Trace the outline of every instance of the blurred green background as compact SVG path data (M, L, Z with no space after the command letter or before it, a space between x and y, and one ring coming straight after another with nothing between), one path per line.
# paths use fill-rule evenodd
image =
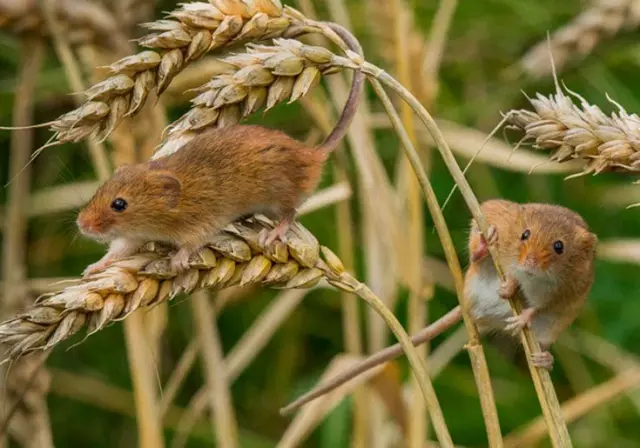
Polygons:
M481 2L461 1L456 10L442 60L438 95L430 109L435 116L488 132L501 120L500 112L530 107L522 92L550 94L555 89L551 77L506 77L505 70L517 63L527 50L576 16L589 2L577 0L553 1L486 0ZM278 408L312 386L333 357L344 350L339 294L323 289L310 292L231 389L243 443L247 447L274 446L290 421L278 414ZM516 173L477 163L467 176L480 200L498 196L518 201L554 202L571 208L582 214L601 240L638 237L639 210L603 201L603 192L632 183L634 177L612 173L563 181L563 176ZM563 66L560 77L571 88L608 113L616 109L604 96L609 95L631 112L640 110L638 33L631 28L601 42L589 55ZM586 307L572 328L588 331L632 354L639 354L640 269L637 265L598 260L595 284ZM84 401L65 396L65 376L55 374L48 402L56 446L136 446L136 431L132 401L128 411L97 403L90 393ZM29 220L29 278L74 276L103 253L104 247L76 236L74 209ZM47 365L57 371L72 372L130 392L131 386L122 327L115 324L68 351L79 336L54 351ZM503 432L507 434L539 415L540 410L522 354L507 344L489 339L486 346ZM486 436L468 357L463 351L433 382L454 440L462 446L485 446ZM629 398L616 398L569 426L576 446L638 446L640 442L640 418ZM57 185L96 179L84 144L69 144L45 151L34 163L33 192ZM35 122L46 122L73 108L64 71L49 47L45 67L38 79ZM242 300L227 307L217 320L224 348L227 353L278 292L258 289ZM156 368L164 383L193 334L191 310L181 297L170 303L168 327L162 341L162 358ZM19 38L6 29L0 36L0 124L10 124L20 53ZM352 423L349 409L353 402L347 398L308 438L303 446L324 448L349 446ZM362 41L368 59L393 72L379 45L379 31L370 21L366 1L347 1L355 35ZM585 384L598 384L613 376L611 371L583 357L587 382L577 382L561 357L551 375L561 402L582 392ZM265 115L258 114L249 121L282 129L301 139L315 124L299 103L277 107ZM329 248L337 248L335 207L329 207L300 218L302 222ZM458 193L444 211L462 261L466 263L465 243L469 213ZM377 130L377 150L392 178L399 149L396 137L388 130ZM407 1L413 13L415 31L427 37L438 1ZM438 155L433 153L431 179L442 204L453 183ZM203 383L200 366L193 368L174 404L182 409ZM457 304L455 296L439 287L428 307L433 320ZM425 206L426 250L429 256L445 259ZM10 132L0 132L0 182L8 182ZM212 436L204 421L190 437L188 447L214 446ZM403 289L394 311L405 323L407 293ZM366 278L362 247L358 242L357 277ZM177 6L173 1L158 1L155 18ZM167 110L171 121L189 109L186 102ZM328 5L315 1L320 18L330 19ZM38 145L49 139L47 129L36 131ZM409 374L405 358L397 361L404 379ZM358 230L358 195L351 202ZM333 183L331 170L327 168L322 187ZM383 110L369 90L372 111ZM433 342L436 348L446 335ZM520 137L508 134L513 143ZM7 189L0 189L4 201ZM354 236L361 242L359 229Z

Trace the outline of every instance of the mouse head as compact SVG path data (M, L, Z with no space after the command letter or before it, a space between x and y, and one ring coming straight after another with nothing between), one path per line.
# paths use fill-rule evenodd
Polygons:
M579 215L570 210L560 206L541 204L528 204L524 209L524 229L519 237L519 251L515 267L519 273L529 278L545 278L555 283L561 280L569 280L592 271L593 263L597 241L596 235L589 231L585 222Z
M100 187L87 205L79 214L76 222L81 232L88 237L101 241L110 241L116 238L125 237L146 239L162 235L172 210L178 206L180 198L181 184L178 178L169 171L154 168L152 164L124 165L117 169L113 176Z

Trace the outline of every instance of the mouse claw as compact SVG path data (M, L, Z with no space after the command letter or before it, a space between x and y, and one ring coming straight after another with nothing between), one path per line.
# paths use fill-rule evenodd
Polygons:
M535 367L542 368L549 370L553 369L554 362L554 358L552 354L548 351L544 351L540 352L531 354L531 359L532 363Z
M477 248L471 255L471 261L477 262L489 256L490 254L489 250L489 246L493 245L497 242L498 236L497 229L495 225L491 225L487 231L487 236L486 240L482 234L480 236L480 242Z
M112 262L111 260L98 260L100 261L88 265L82 273L82 277L88 277L101 271L107 268Z
M191 253L186 249L182 248L172 256L170 262L170 266L172 270L179 274L189 269L190 267L189 261Z
M261 230L258 237L258 242L260 246L265 247L269 246L277 240L279 240L286 244L287 240L286 234L289 228L289 225L280 223L274 228L270 230L266 229L266 228Z
M495 225L490 225L487 230L487 234L486 243L489 247L493 245L497 242L498 238L498 234L497 229Z
M519 315L510 317L504 320L507 324L504 328L505 331L510 332L513 336L517 336L522 329L529 326L535 314L535 310L532 308L525 308Z

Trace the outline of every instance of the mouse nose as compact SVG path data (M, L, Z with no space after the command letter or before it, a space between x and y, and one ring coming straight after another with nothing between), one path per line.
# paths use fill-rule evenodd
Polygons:
M539 251L526 251L521 255L520 262L521 265L529 269L546 271L548 267L550 261L549 252L542 250L543 251L537 250Z
M539 263L539 260L535 253L529 253L525 256L523 264L528 267L533 268L538 267Z
M91 220L87 219L85 215L81 214L76 218L76 223L78 227L81 231L90 232L95 232L96 230L95 225Z

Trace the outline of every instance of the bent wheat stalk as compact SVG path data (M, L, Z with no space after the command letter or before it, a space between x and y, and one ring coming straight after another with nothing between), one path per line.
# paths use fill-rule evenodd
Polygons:
M464 176L442 134L430 114L408 90L386 72L380 68L366 61L359 55L347 50L346 57L335 56L333 63L347 69L359 70L395 91L402 99L408 103L424 124L430 133L448 168L463 196L468 207L483 233L486 234L488 226L480 210L479 203ZM521 333L521 340L526 353L532 378L549 431L554 446L570 447L571 442L566 425L560 412L560 406L548 372L543 369L536 368L531 362L531 354L540 351L540 347L535 337L526 327ZM490 252L499 276L503 278L503 270L497 261L498 257L494 247L490 247ZM516 301L509 301L515 315L520 313L520 304ZM420 161L416 160L417 166L421 166ZM410 159L412 154L408 151Z

